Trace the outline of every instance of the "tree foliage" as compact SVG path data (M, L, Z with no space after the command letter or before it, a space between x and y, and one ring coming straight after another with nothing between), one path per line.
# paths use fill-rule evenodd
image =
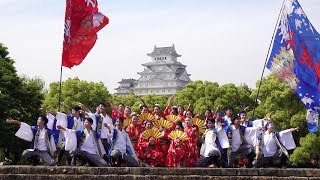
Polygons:
M212 109L216 108L220 105L222 109L229 107L234 107L236 112L238 112L247 106L253 106L253 99L250 98L251 92L252 90L245 85L237 86L233 84L227 84L220 86L217 82L201 81L194 81L186 85L186 88L181 91L176 93L175 98L173 103L177 104L181 104L187 106L190 99L194 102L193 106L193 110L194 114L200 113L203 114L206 109Z
M294 166L305 166L310 163L310 159L312 158L319 159L320 157L320 139L318 134L309 134L304 137L300 139L300 144L301 146L296 148L293 155L291 155L290 160Z
M262 84L261 85L258 99L260 103L257 106L255 114L262 117L274 111L273 119L280 128L289 128L292 124L287 122L292 122L292 118L296 115L301 113L305 113L305 108L303 104L297 97L293 91L291 90L289 86L282 82L274 75L270 75L262 80ZM251 96L255 98L257 93L258 86L260 82L259 80L257 83L257 89L253 91Z
M105 98L110 98L109 92L102 82L94 83L96 82L88 82L80 79L76 77L77 78L70 78L63 82L62 81L61 100L61 112L69 112L73 106L77 105L80 103L85 104L91 111L95 112L95 109L99 103L105 103ZM54 82L49 85L51 87L45 95L45 99L43 103L43 107L47 109L54 110L58 110L60 83L58 82Z
M28 143L27 143L22 140L20 140L13 136L18 127L14 126L8 126L5 121L6 119L10 118L14 119L18 119L27 123L34 126L36 119L40 112L39 109L44 98L43 90L44 86L43 80L36 78L31 79L26 77L20 77L18 76L14 67L14 61L9 57L9 53L6 47L2 44L0 44L0 113L0 134L1 138L0 143L0 147L5 156L11 156L15 162L17 162L22 152L22 150L28 147Z

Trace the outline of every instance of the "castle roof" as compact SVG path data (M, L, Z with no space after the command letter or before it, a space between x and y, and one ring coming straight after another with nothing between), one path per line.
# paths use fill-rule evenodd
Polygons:
M170 55L176 57L181 57L181 55L177 54L176 49L175 51L175 47L174 45L171 47L156 47L155 45L154 50L152 53L146 54L149 56L153 56L166 55Z
M136 83L137 80L133 79L123 79L119 82L118 83L122 84L126 84L124 83L129 84Z

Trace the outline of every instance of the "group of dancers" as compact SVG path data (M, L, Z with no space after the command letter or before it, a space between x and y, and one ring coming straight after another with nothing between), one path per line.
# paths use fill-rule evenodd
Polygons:
M116 106L107 98L106 103L112 108L112 113L108 116L105 103L100 103L97 107L95 112L91 112L82 104L73 107L71 113L56 112L47 110L47 115L38 117L36 127L17 120L7 120L7 123L21 125L15 136L31 142L30 149L26 150L21 154L35 165L40 161L47 165L60 165L64 156L69 165L86 165L103 167L108 166L125 166L134 167L138 166L157 167L264 167L272 165L277 165L283 167L287 166L290 153L296 148L292 133L299 128L288 129L279 132L275 130L275 125L269 117L248 121L246 109L236 114L232 107L227 107L223 112L219 106L214 113L209 108L205 112L205 119L200 119L199 113L194 117L191 110L192 101L186 109L181 105L172 106L173 96L169 99L166 108L162 111L159 105L155 104L152 109L144 104L140 106L140 113L131 112L131 108L122 104Z

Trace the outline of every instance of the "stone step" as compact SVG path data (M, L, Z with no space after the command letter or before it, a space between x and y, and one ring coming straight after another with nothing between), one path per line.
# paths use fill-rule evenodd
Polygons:
M113 180L132 179L148 179L152 180L163 179L177 180L182 179L195 179L199 180L206 179L235 179L233 178L242 179L320 179L320 170L316 169L298 169L290 168L286 169L268 168L256 168L252 169L246 168L239 169L233 168L155 168L137 167L133 168L127 167L106 167L102 168L94 167L80 167L58 166L53 167L41 166L0 166L0 179L42 179L96 179L109 179Z
M104 179L111 180L126 180L130 179L141 180L161 180L159 179L171 180L219 180L223 179L228 180L235 180L233 179L242 180L281 180L285 179L292 180L316 180L320 179L320 177L283 177L261 176L210 176L188 175L186 176L182 175L176 176L166 175L162 176L138 175L61 175L57 174L51 175L19 174L1 174L0 177L1 180L9 180L13 179L18 180L70 180L74 179L81 180L100 180Z

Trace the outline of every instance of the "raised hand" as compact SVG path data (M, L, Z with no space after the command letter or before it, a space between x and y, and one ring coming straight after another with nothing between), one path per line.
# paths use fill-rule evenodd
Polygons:
M169 98L168 105L169 106L171 106L173 99L174 99L174 95L173 95Z
M248 112L250 110L249 107L250 106L246 106L243 110L246 112Z
M17 120L9 119L8 120L7 118L6 123L11 124L20 124L21 122Z
M66 129L60 125L57 125L57 129L66 131Z
M52 110L46 110L46 114L50 114L49 113L53 115L54 116L56 116L57 112L56 112Z
M109 131L110 132L111 132L110 125L106 123L103 123L103 124Z

